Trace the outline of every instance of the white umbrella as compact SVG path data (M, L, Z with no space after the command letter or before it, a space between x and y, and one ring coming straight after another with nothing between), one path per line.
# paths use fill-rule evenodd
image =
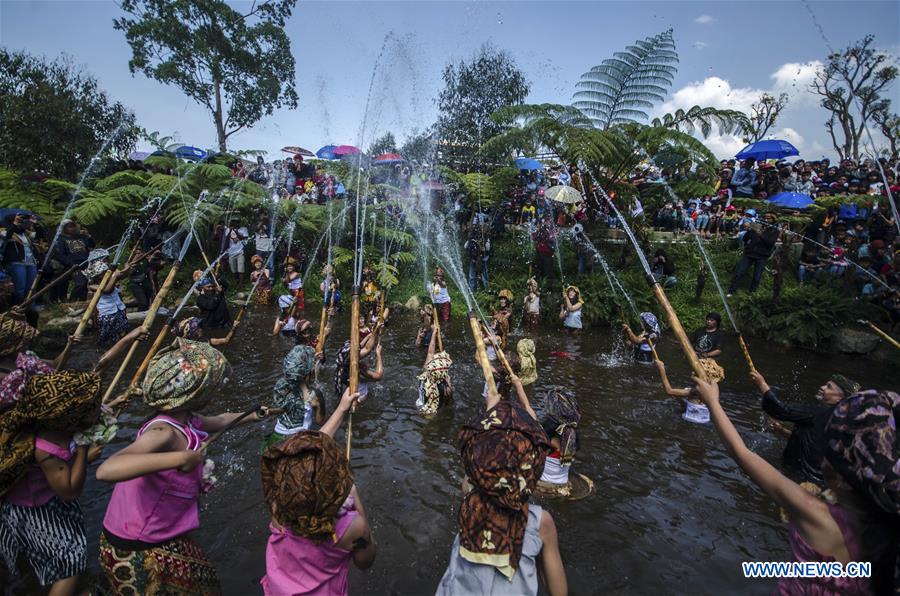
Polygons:
M558 185L550 188L545 191L545 196L554 201L567 204L577 204L583 201L583 197L579 191L573 187L564 185Z

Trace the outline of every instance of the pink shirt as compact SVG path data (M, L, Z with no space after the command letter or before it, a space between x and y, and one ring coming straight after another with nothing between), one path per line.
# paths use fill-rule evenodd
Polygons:
M359 513L354 510L343 512L335 521L335 543L327 539L320 542L296 535L288 529L278 529L270 524L271 533L268 541L266 553L266 574L261 581L264 592L267 596L280 596L312 594L327 596L342 596L348 593L348 575L352 552L335 546Z
M54 497L55 493L48 483L46 476L39 464L35 463L18 482L11 487L6 495L6 501L13 505L24 507L38 507L44 505ZM68 450L49 441L35 437L35 448L42 450L66 462L71 460L76 448L75 442L70 443Z
M198 500L201 490L203 466L199 464L193 471L187 472L171 469L146 475L116 484L102 525L108 532L119 538L149 543L161 543L199 528L199 507ZM200 422L194 417L187 425L165 415L158 415L143 425L136 436L142 435L151 424L162 422L170 425L185 436L189 450L197 450L208 434L195 427Z

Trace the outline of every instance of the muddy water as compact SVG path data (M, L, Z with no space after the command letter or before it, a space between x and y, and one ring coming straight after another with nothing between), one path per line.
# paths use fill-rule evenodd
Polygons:
M736 469L711 428L683 421L679 404L663 394L655 369L630 363L612 329L595 329L580 336L565 336L554 327L529 334L536 341L539 372L537 391L555 384L573 389L584 412L575 469L596 481L596 493L584 501L551 503L572 593L770 593L774 583L741 577L741 560L789 560L787 540L774 506ZM451 320L445 346L452 355L456 401L430 422L415 415L415 379L425 355L413 345L417 323L409 316L397 315L384 337L385 375L355 417L351 465L376 533L379 550L375 566L367 572L350 571L351 594L432 594L445 568L453 539L462 475L454 438L461 423L480 412L482 377L473 360L466 321ZM268 530L257 465L259 444L274 422L238 427L211 449L220 484L203 501L198 539L216 563L226 594L258 594ZM275 311L262 309L251 312L226 353L235 370L230 384L206 412L239 411L256 401L266 403L291 340L269 335ZM833 371L843 372L878 388L891 387L891 374L876 364L749 342L757 367L791 399L810 399L821 380ZM758 396L751 387L736 345L729 344L722 361L728 377L722 386L722 401L748 445L771 461L778 462L783 442L764 431ZM91 472L82 503L86 513L92 565L96 572L96 541L111 487L95 481ZM672 384L684 386L690 374L671 335L663 338L659 354L667 360ZM147 412L135 405L127 416L127 427L105 454L124 447ZM340 323L328 346L330 357L348 335ZM332 408L331 367L321 376ZM87 364L93 353L85 349L72 364ZM568 352L569 359L548 355L552 351Z

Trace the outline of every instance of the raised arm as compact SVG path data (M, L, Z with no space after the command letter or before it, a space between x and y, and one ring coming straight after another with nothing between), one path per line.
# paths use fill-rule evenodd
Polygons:
M359 397L359 393L350 394L348 387L344 392L338 405L327 421L320 429L321 433L334 437L335 433L340 427L346 414L350 409L352 405Z
M642 339L635 335L628 324L623 322L622 324L622 328L626 335L626 339L630 342L635 345L639 345L642 343Z
M515 390L518 401L533 419L537 420L538 418L530 403L529 399L520 379L517 375L512 375L511 382Z
M656 360L656 365L659 372L663 387L667 394L673 397L680 398L687 398L690 394L690 389L680 389L672 387L667 376L664 362L660 360Z
M138 326L131 331L103 354L94 367L94 372L102 372L108 368L112 362L136 341L144 341L148 338L148 333L142 326ZM54 363L54 368L59 368L58 358Z
M96 473L97 480L108 482L121 482L149 474L171 469L191 470L203 460L201 450L191 451L184 448L184 439L168 424L159 423L151 426L129 446L114 454L101 464Z

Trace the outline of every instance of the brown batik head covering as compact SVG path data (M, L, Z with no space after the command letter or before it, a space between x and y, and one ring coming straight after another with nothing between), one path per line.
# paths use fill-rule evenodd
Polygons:
M4 495L27 470L33 461L35 432L40 429L61 430L82 430L87 424L84 418L96 410L99 415L100 395L100 378L98 374L69 371L61 371L32 376L25 385L21 396L13 408L0 415L0 498Z
M494 566L506 577L511 580L517 570L528 518L528 502L534 488L542 473L546 457L550 450L549 442L540 424L518 405L508 401L500 401L498 405L464 426L459 433L460 451L467 476L474 488L465 496L458 517L461 556L470 562Z
M7 314L0 314L0 356L4 356L15 354L19 351L30 341L39 334L38 330L22 320L17 319Z
M335 518L351 491L354 481L347 459L332 437L317 431L301 431L284 440L271 446L262 454L260 467L265 500L271 509L274 519L280 524L290 528L299 535L314 539L334 538Z

